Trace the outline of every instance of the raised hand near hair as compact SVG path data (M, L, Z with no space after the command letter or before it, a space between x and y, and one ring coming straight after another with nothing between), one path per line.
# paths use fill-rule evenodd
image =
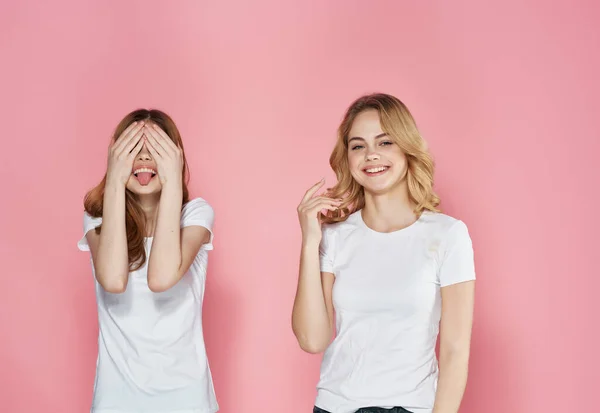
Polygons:
M125 186L131 175L135 156L139 153L143 146L144 141L142 140L144 121L139 122L134 122L125 129L118 139L110 145L108 155L107 178L107 183L112 184L116 183Z
M149 124L144 127L145 140L147 147L153 158L156 162L158 170L158 176L162 185L164 185L168 182L173 183L180 187L181 183L183 167L183 152L159 126L155 124Z
M314 197L315 193L324 185L325 181L322 179L307 191L297 209L303 238L303 244L312 243L319 243L321 239L321 224L319 216L320 212L324 209L332 211L338 209L342 201L323 196Z

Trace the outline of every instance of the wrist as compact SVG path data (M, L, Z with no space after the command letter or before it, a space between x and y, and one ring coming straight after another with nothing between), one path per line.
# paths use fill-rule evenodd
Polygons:
M162 185L161 194L166 196L161 196L161 199L169 199L180 198L183 193L182 183L180 178L179 182L175 182L172 180L168 180L161 184Z
M126 183L124 183L120 180L117 178L110 176L107 175L105 186L105 192L116 191L124 191L126 187Z
M302 248L306 250L317 249L319 248L320 244L320 239L315 237L306 237L308 238L303 237L302 240Z
M182 190L182 177L180 176L166 176L164 180L165 181L161 183L163 188L163 189L168 188L169 190L173 190L177 189Z

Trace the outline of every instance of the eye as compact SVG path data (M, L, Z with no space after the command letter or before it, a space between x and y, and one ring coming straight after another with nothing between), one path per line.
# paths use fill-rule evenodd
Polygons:
M394 143L390 141L385 141L381 142L382 147L383 146L387 146L395 144Z
M351 150L355 150L363 148L363 145L353 145L351 148Z

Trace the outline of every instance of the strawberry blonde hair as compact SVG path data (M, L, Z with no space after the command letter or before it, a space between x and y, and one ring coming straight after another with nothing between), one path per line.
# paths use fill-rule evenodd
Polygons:
M416 204L415 213L419 215L426 210L439 212L438 207L440 200L433 190L434 178L434 162L428 150L427 145L418 130L414 119L406 106L398 99L392 95L378 93L362 96L352 103L347 110L338 130L337 141L330 158L330 165L336 175L338 182L334 187L328 189L327 194L331 198L343 200L339 210L335 211L329 211L321 217L324 223L329 224L346 220L350 214L363 208L365 204L364 188L354 180L350 172L348 161L348 135L357 116L366 110L374 110L378 113L382 130L399 146L406 156L407 160L407 170L406 177L408 185L409 198Z
M145 216L135 194L126 189L126 229L130 272L142 267L147 259L146 255L144 241L147 232ZM182 188L183 192L182 205L189 201L189 192L187 186L189 179L189 170L183 149L183 145L180 133L171 117L159 110L138 109L125 116L117 126L111 140L111 144L115 142L129 125L136 121L146 120L156 123L182 151L184 165L182 173ZM86 212L93 217L102 217L103 211L103 199L106 182L106 173L100 183L86 194L84 201L84 207ZM98 235L101 231L101 225L94 229Z

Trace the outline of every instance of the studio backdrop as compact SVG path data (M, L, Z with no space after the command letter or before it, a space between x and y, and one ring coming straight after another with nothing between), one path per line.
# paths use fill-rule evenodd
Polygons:
M0 136L1 201L0 212L0 412L81 413L90 409L96 360L98 325L89 254L78 251L84 194L104 177L109 140L119 119L135 108L160 108L172 116L182 132L191 172L190 193L207 199L215 209L215 250L211 252L203 317L207 350L222 413L277 411L301 413L312 410L321 356L302 353L289 325L297 278L300 238L296 208L306 189L324 176L329 187L335 182L328 160L344 110L358 95L380 91L396 95L410 108L436 160L436 186L445 212L467 222L472 236L478 277L469 379L461 413L597 411L598 405L598 247L598 153L600 6L592 1L302 1L22 1L3 1L0 7Z

